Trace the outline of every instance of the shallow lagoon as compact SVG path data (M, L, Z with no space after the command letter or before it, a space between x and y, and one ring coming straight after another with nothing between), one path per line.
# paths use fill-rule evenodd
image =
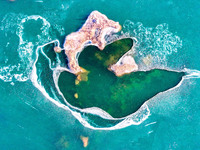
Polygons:
M115 42L109 45L102 51L97 48L93 46L89 46L83 50L79 57L79 65L88 71L87 80L83 81L76 85L76 76L68 72L62 72L59 78L58 85L66 100L72 105L76 107L81 108L98 107L109 113L112 117L119 118L124 117L131 114L135 112L140 108L143 103L151 98L160 92L167 90L177 85L181 80L185 72L176 72L164 70L155 69L150 71L144 72L136 72L122 76L123 77L118 77L112 72L108 70L109 66L117 62L120 57L130 49L131 49L133 40L129 39L124 39Z

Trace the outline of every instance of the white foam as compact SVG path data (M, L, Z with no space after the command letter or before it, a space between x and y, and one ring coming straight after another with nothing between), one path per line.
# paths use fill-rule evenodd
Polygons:
M187 74L188 75L184 76L184 79L196 78L200 78L200 71L199 70L189 69L185 68L184 70Z
M150 123L145 125L145 127L149 126L150 125L156 124L158 122L152 122Z
M41 0L35 0L35 2L42 3L44 2Z
M51 26L49 22L44 18L38 15L34 15L28 16L20 14L9 13L5 15L5 16L1 22L0 30L1 29L7 36L7 33L16 34L19 38L19 44L17 50L20 61L16 64L12 65L10 64L6 66L0 66L0 79L1 79L5 82L13 82L18 81L23 82L28 80L31 72L33 63L34 61L34 52L37 46L41 44L48 43L46 42L51 41L50 30L49 30ZM25 38L23 36L25 31L24 30L24 23L25 23L30 20L35 20L33 21L41 20L42 22L42 26L40 29L41 33L37 35L34 41L29 41ZM64 34L64 29L62 26L58 25L55 28L59 33ZM8 42L6 46L13 43ZM7 61L10 59L8 57Z
M150 134L154 131L152 130L147 133Z
M135 23L127 19L123 25L123 28L120 36L124 36L124 34L127 38L132 37L136 37L137 41L135 44L135 51L134 56L136 60L136 63L138 63L139 69L140 71L145 70L149 70L155 68L163 68L167 67L171 68L174 66L168 66L168 59L170 55L177 52L178 49L182 47L182 43L181 38L169 31L168 26L166 23L158 25L154 28L146 27L144 27L142 23L139 22ZM144 64L142 60L148 55L152 56L151 64L147 65ZM112 42L113 37L110 37ZM181 65L179 66L183 65L185 64L179 64Z

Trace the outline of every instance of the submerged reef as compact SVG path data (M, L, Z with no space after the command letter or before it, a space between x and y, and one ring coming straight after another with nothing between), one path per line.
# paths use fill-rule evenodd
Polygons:
M68 66L71 72L74 74L78 75L79 80L83 80L80 77L80 73L88 72L86 70L80 67L77 59L78 55L82 52L85 47L91 45L97 46L100 50L104 49L106 45L105 35L110 35L111 33L115 33L121 31L121 27L118 22L113 22L115 21L110 20L104 15L97 11L93 11L88 17L88 18L83 26L76 32L74 32L66 36L64 44L64 49L68 59ZM117 76L121 76L127 73L130 73L138 70L138 67L133 57L131 56L123 56L116 64L112 64L109 68L109 70L113 71ZM56 52L61 52L62 49L59 47L55 47L54 50Z

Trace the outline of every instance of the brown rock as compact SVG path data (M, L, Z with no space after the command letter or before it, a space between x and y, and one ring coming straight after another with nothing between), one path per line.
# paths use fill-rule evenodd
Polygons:
M89 138L88 137L80 136L80 140L81 139L83 143L83 147L87 147L88 146L88 142Z
M89 16L85 23L79 31L75 32L72 33L67 36L66 36L64 44L64 49L68 59L68 66L72 73L77 75L77 80L76 78L75 84L78 85L80 81L87 81L88 79L88 72L84 69L79 66L78 61L78 54L80 54L84 48L85 47L89 45L93 45L97 46L100 50L103 50L106 44L104 37L109 34L118 32L122 29L118 22L113 22L115 21L110 20L104 15L97 11L93 11ZM109 70L112 70L116 75L117 76L121 76L125 74L133 72L138 70L138 67L133 58L134 57L128 56L123 56L118 62L110 67ZM62 49L59 47L55 47L54 50L56 52L61 52ZM99 60L103 59L97 55L95 55Z
M122 60L118 60L120 61L110 67L109 69L113 71L116 75L117 76L122 76L122 75L130 73L138 70L138 66L135 62L135 61L132 56L124 56L124 57L120 59Z
M57 53L59 53L63 50L59 47L54 47L54 51Z
M93 11L89 16L85 23L79 31L72 33L67 36L66 36L64 45L65 53L66 54L68 58L69 64L68 64L71 71L75 74L76 74L82 71L79 65L78 64L76 57L78 53L79 53L83 50L85 46L91 45L95 45L96 46L101 50L103 50L106 44L105 38L104 40L105 35L115 32L117 32L121 30L121 27L118 22L113 22L115 21L110 20L104 15L97 11Z
M74 96L77 100L78 98L78 94L76 93L75 92Z

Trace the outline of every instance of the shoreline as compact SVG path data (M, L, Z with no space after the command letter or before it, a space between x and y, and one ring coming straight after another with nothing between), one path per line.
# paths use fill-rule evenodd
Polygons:
M47 45L53 43L60 44L58 40L54 40L50 42L40 46L39 45L36 51L36 59L33 66L33 72L32 70L31 80L36 88L37 88L52 102L59 107L60 107L66 110L69 110L76 119L84 126L91 129L96 130L112 130L121 129L127 127L131 125L138 125L142 123L144 121L150 116L150 112L148 103L159 95L172 91L180 87L185 80L187 79L200 78L200 74L199 77L194 76L196 77L191 76L190 72L194 71L195 72L199 70L193 70L185 68L180 70L171 69L168 67L164 68L160 68L154 67L147 70L140 70L140 67L139 70L142 71L148 71L154 69L160 69L169 71L182 72L188 73L187 75L183 76L182 80L176 86L169 89L160 93L149 99L135 112L125 117L119 118L114 118L109 114L103 110L97 107L88 108L82 109L75 107L68 103L66 99L64 99L66 105L59 102L50 97L43 87L37 82L36 66L35 66L39 56L38 52L41 51L43 52L42 48ZM82 117L81 113L90 113L88 114L96 115L104 119L107 119L115 121L117 120L120 121L120 122L113 126L109 127L96 127L92 126L89 122ZM68 69L60 66L57 66L54 70L53 72L54 82L57 89L59 93L64 98L58 87L56 83L61 72L65 71L70 72L72 72ZM143 115L140 113L144 111L148 111L148 114L142 114L145 115L142 120L138 120L134 117L136 117L139 115ZM49 61L50 62L49 57L45 56ZM51 68L51 62L49 67ZM112 41L110 44L115 41Z
M81 81L80 74L82 73L86 73L87 75L87 70L84 70L86 69L80 67L78 61L78 57L85 47L92 45L97 47L100 49L98 50L103 50L107 44L106 40L104 39L106 34L107 35L111 35L110 34L119 32L122 28L120 24L109 19L104 15L97 11L93 11L88 17L86 21L80 29L76 32L72 32L71 34L67 35L63 44L64 48L61 49L59 45L55 47L54 46L54 51L60 53L63 49L68 59L68 66L72 73L78 76L78 80ZM128 74L132 72L134 72L138 70L138 66L132 56L125 56L126 52L118 61L116 64L111 64L111 65L108 69L113 72L117 76L123 76L124 74ZM132 48L128 51L129 52Z
M37 61L38 55L38 51L43 51L42 48L50 43L53 43L60 46L59 40L55 40L50 42L40 46L39 45L36 51L36 60L34 61L33 70L31 77L31 80L35 86L37 88L52 102L57 105L57 106L70 111L75 118L77 118L80 123L86 127L96 130L114 130L124 128L131 125L136 125L140 124L145 120L147 119L150 114L150 112L148 102L158 96L168 92L172 91L177 88L180 87L185 79L199 78L199 76L197 77L190 76L190 72L190 71L194 71L196 70L185 69L175 70L177 69L172 69L169 67L164 66L156 67L148 67L147 70L143 68L139 68L139 71L146 71L154 69L160 69L170 71L180 72L184 72L189 73L189 74L184 76L180 82L180 83L176 85L176 86L156 95L150 99L147 100L136 112L125 117L119 118L114 118L111 116L106 112L99 108L94 107L90 108L82 109L75 107L74 107L68 103L66 99L63 100L66 102L66 105L59 102L55 100L46 93L45 89L38 83L37 82L36 65L35 67ZM104 119L115 120L119 120L120 122L113 126L109 127L98 127L92 126L92 124L83 118L82 113L88 113L92 115L96 115ZM68 68L60 67L62 66L58 66L54 69L53 70L54 82L55 84L57 79L54 77L58 77L61 72L63 71L67 71L72 73ZM116 38L110 40L107 44L107 45L112 43L120 39L129 38L130 38L137 42L137 38L131 37L131 35L124 35L123 33L123 35ZM137 120L140 118L134 118L138 116L139 115L143 115L142 120ZM148 110L148 114L141 114L141 111L146 111L144 110ZM51 68L51 66L49 63L49 67ZM47 55L45 57L48 59ZM132 47L131 50L129 51L132 51ZM189 72L187 71L190 70Z

